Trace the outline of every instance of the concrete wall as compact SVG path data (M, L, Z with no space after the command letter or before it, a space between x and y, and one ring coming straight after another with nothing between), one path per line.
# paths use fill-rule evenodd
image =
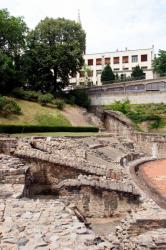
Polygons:
M150 91L152 92L136 93L110 93L96 94L90 95L91 101L91 105L97 106L98 105L108 105L115 102L116 101L121 101L127 99L129 99L132 104L139 104L158 103L166 103L166 92L156 92Z

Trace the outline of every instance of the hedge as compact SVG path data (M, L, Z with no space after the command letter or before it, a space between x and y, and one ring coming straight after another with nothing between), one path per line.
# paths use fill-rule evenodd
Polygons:
M10 134L17 133L25 133L42 132L97 132L100 130L96 127L76 127L64 126L60 127L48 126L30 125L0 125L0 133L6 133Z

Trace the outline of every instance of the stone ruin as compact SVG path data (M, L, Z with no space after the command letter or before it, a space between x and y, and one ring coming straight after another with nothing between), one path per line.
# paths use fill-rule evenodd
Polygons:
M45 250L99 250L110 249L114 250L151 249L166 249L166 211L157 200L145 191L146 187L141 185L141 181L138 177L139 166L144 162L151 160L141 149L138 145L121 137L110 135L101 135L96 137L68 138L63 137L59 138L36 137L20 139L5 137L0 138L0 249L5 250L9 249L28 250L36 249Z

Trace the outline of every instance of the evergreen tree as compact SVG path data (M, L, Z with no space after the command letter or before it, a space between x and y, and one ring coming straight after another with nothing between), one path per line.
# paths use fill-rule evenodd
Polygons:
M114 82L115 78L115 76L112 70L112 69L108 63L102 72L101 77L101 82L103 82L107 84L112 83Z
M154 72L158 73L160 76L165 75L166 75L166 51L162 50L159 50L159 52L158 57L155 58L153 62L153 68Z
M139 65L137 65L137 66L133 68L131 76L136 79L144 79L145 77L143 70L141 69Z

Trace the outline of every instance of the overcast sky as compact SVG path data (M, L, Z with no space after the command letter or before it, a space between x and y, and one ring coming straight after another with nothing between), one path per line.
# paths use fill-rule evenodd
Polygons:
M78 9L80 10L82 25L87 35L87 53L104 52L115 51L116 49L123 50L127 47L129 49L150 48L154 44L156 53L160 49L166 49L166 0L0 0L0 8L7 8L12 15L19 16L24 16L26 23L30 28L34 28L40 20L45 18L46 16L55 18L59 17L63 17L77 21Z

